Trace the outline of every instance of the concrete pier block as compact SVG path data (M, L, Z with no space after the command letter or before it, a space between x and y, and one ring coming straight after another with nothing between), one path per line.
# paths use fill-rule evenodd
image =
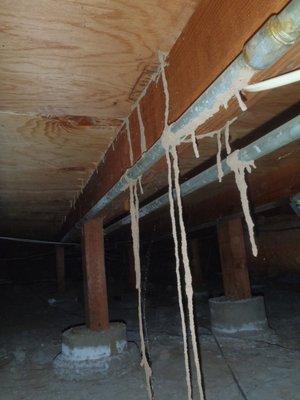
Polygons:
M259 296L241 300L234 300L224 296L220 297L209 299L209 305L211 317L211 325L212 329L215 334L229 334L251 333L267 331L269 330L266 314L264 300L262 296Z
M72 380L89 379L93 379L102 375L120 375L124 373L131 367L138 365L138 349L133 345L128 345L126 337L126 326L122 323L117 322L111 323L108 330L93 331L84 326L79 326L73 327L63 332L62 339L62 352L54 359L54 369L61 377Z

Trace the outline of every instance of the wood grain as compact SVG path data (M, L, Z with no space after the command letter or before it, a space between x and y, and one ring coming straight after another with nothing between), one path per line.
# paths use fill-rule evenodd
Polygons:
M34 236L45 235L49 238L59 227L63 217L69 212L71 203L103 157L121 124L119 120L127 116L133 103L140 94L157 64L157 50L169 51L200 0L126 0L88 0L84 2L77 0L2 0L0 11L0 142L1 146L0 167L0 192L1 232L14 235ZM122 132L117 142L128 152L126 140ZM123 169L126 165L120 156L118 168ZM98 183L90 192L98 193L99 187ZM139 148L136 157L141 153ZM135 146L139 143L134 139Z
M73 199L84 185L93 170L103 156L106 149L111 142L120 124L118 120L103 120L87 117L49 117L0 114L0 141L1 145L0 164L0 211L1 215L0 228L2 233L13 234L19 232L27 235L39 233L51 235L56 231L62 222L62 218L69 210Z
M222 272L223 283L225 295L226 297L238 300L252 297L251 296L251 291L247 261L246 249L245 244L243 226L241 218L235 218L222 223L218 225L218 238Z
M168 51L175 41L200 0L126 0L88 0L84 2L77 0L62 1L58 0L15 0L2 0L0 14L1 40L0 87L0 110L20 112L34 112L44 115L80 115L116 118L123 118L129 113L131 103L143 88L157 60L157 50ZM136 81L141 81L143 75L143 83L136 85Z
M106 275L105 270L103 222L102 218L96 218L84 224L82 233L83 243L83 261L84 283L85 298L86 324L88 328L94 331L97 331L109 329L109 317L107 293Z

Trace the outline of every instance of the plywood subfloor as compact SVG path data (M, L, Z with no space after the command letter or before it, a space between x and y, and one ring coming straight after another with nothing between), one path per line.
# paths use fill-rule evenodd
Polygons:
M0 227L1 233L29 235L38 235L40 230L44 229L50 234L59 228L63 217L68 211L74 198L102 157L106 148L112 140L119 125L119 120L100 120L95 118L79 117L68 118L58 117L31 117L19 115L2 114L0 121L0 138L1 144L0 167L1 194L0 201Z
M116 117L123 118L130 110L131 99L135 98L139 89L139 80L143 80L155 67L158 50L168 51L178 36L200 0L87 0L83 2L76 0L2 0L0 15L1 35L0 97L0 110L23 112L34 112L46 115L83 115L95 117Z
M137 98L156 67L158 50L168 51L201 0L109 0L88 0L84 2L77 0L2 0L0 12L1 39L0 54L0 208L0 233L22 236L49 237L58 231L64 216L69 212L71 203L103 156L121 124L121 119L127 116L133 103Z

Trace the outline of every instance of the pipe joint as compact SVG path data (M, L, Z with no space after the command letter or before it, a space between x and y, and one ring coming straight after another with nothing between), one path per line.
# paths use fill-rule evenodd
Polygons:
M300 1L292 1L289 6L280 13L281 14L271 16L261 29L245 44L243 51L243 58L246 63L255 70L262 70L272 65L286 53L292 45L296 42L300 35Z
M294 44L299 34L299 30L295 26L292 19L285 21L280 17L275 15L270 18L267 25L267 29L269 30L269 34L272 36L275 41L277 40L279 44L286 46L290 46Z

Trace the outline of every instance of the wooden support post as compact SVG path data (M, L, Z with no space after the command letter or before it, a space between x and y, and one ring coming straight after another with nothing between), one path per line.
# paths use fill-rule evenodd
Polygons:
M190 246L191 258L190 257L191 265L191 269L193 282L193 286L194 290L199 290L202 283L202 270L200 252L200 245L201 247L200 240L197 238L191 240Z
M134 290L136 289L136 275L135 270L134 257L132 245L130 244L128 248L128 277L129 289L133 291Z
M56 271L58 292L62 294L65 290L65 262L64 247L62 246L56 246Z
M86 324L88 328L95 331L104 330L109 328L109 320L108 307L107 292L105 268L104 247L103 220L102 218L98 217L84 224L82 233L83 237L83 264L84 278L85 298L86 320Z
M242 222L241 218L235 218L218 225L218 235L222 272L225 296L234 299L243 299L251 297L251 290L248 270L243 228Z

